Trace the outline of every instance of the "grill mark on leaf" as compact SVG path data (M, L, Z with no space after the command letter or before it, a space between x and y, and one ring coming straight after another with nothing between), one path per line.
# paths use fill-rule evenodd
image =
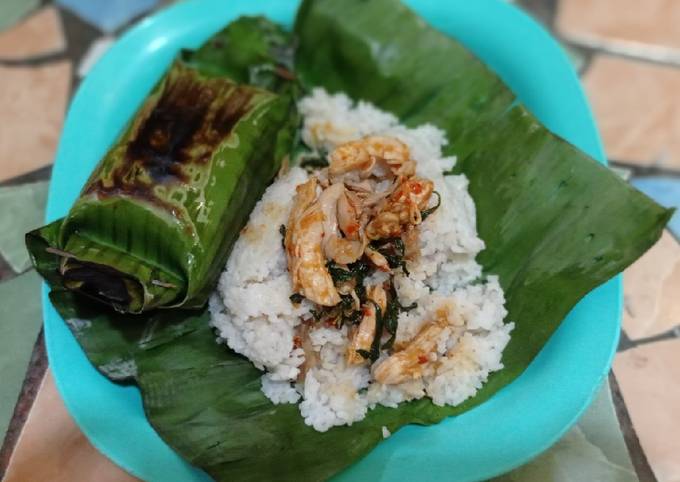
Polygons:
M227 138L238 122L248 113L255 90L247 86L238 86L224 79L200 79L194 70L184 67L176 67L169 77L157 102L131 135L130 139L108 175L100 177L86 188L85 193L104 197L124 195L153 203L177 217L181 215L180 210L171 202L160 198L152 191L155 185L192 184L192 177L187 167L191 165L204 165L209 162L216 147Z

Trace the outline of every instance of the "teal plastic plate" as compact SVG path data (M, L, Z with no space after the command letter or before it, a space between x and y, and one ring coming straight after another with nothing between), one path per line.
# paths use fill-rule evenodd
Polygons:
M577 305L528 369L519 378L481 406L431 427L407 426L382 443L372 453L336 477L344 481L468 481L485 479L523 464L558 440L583 412L607 374L618 339L621 310L621 284L619 276L593 291ZM54 168L47 213L49 221L65 215L88 175L181 47L195 47L231 20L242 14L263 14L290 27L297 7L297 1L185 0L145 20L126 33L94 67L77 92L67 116ZM488 0L424 1L411 0L407 2L436 27L459 40L497 72L546 126L604 163L604 154L594 121L576 75L562 49L547 32L519 10L504 2ZM72 416L91 442L104 454L136 476L149 481L177 482L208 480L207 476L181 459L154 431L145 417L139 392L135 387L114 385L92 367L67 327L47 300L46 289L43 297L47 351L57 386Z

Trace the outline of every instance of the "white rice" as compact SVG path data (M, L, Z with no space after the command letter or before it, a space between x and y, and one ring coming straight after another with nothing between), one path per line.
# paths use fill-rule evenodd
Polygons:
M314 350L319 353L320 363L308 371L303 384L296 382L304 357L304 350L294 347L295 328L313 307L306 301L296 306L289 299L292 291L279 229L287 221L296 186L309 178L302 168L293 168L270 186L251 214L249 222L235 245L217 289L210 300L211 324L217 329L220 341L247 357L262 371L262 391L274 403L299 403L299 409L307 424L320 431L361 420L377 404L393 407L404 401L429 396L436 405L456 405L473 396L491 373L502 368L501 356L514 324L503 322L506 315L503 292L495 276L482 277L482 270L475 258L485 245L477 236L475 206L467 190L468 182L464 175L443 176L455 164L455 158L442 156L442 147L448 143L443 132L429 123L412 129L399 124L397 118L363 101L355 104L343 94L331 95L317 88L298 105L304 117L302 138L311 148L330 151L339 144L369 135L385 135L395 137L407 144L417 164L417 175L431 179L441 196L441 206L420 225L421 259L407 264L410 275L396 274L394 281L401 303L406 306L416 301L417 308L400 314L396 342L405 342L414 337L424 323L432 319L436 310L447 310L452 324L443 332L423 378L396 385L383 385L374 381L367 365L345 365L345 352L348 341L346 328L337 329L324 326L312 329L309 334ZM364 281L366 285L383 283L385 274L378 272Z

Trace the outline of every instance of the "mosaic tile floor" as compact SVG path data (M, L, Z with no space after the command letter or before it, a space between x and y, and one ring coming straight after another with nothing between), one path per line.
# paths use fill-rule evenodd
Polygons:
M77 428L59 398L48 368L41 334L39 307L22 300L36 297L40 284L22 248L24 231L40 222L55 148L68 102L81 79L123 30L169 1L154 0L3 0L0 4L0 208L0 338L0 379L4 380L0 400L0 434L5 434L0 456L0 477L7 481L120 481L135 480L97 452ZM658 244L625 272L625 310L621 342L609 383L580 423L553 448L533 462L497 480L512 481L566 481L571 480L680 482L680 214L676 215ZM673 0L525 0L516 2L551 30L563 43L579 74L592 104L613 169L637 187L667 206L680 206L680 31L680 2Z

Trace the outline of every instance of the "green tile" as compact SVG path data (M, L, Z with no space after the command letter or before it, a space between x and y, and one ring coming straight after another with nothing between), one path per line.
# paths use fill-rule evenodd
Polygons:
M9 28L39 6L40 2L39 0L0 0L0 31Z
M0 283L0 378L2 385L0 392L0 439L4 438L4 434L11 419L16 402L19 395L35 342L42 323L40 295L41 280L35 271L30 271L9 281Z
M578 425L587 439L601 450L608 460L616 465L629 470L634 470L616 413L609 383L606 383L589 408L579 421Z
M588 441L580 427L577 426L568 433L548 451L530 463L506 475L493 480L500 482L578 482L587 481L610 482L638 482L635 473L614 464L607 459L599 448Z
M30 260L24 244L24 233L42 225L44 220L44 209L46 201L48 185L48 181L42 181L15 186L9 186L0 188L0 231L0 254L9 264L15 272L21 273L30 267Z

